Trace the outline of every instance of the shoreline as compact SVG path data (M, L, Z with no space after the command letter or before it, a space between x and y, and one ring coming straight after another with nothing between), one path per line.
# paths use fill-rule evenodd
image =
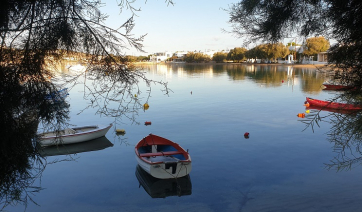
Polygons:
M188 64L193 65L249 65L268 66L287 66L300 67L315 68L326 67L329 65L327 64L295 64L275 63L232 63L218 63L214 62L204 63L175 63L167 62L169 63L160 62L162 63L146 62L136 62L133 64L138 65L190 65Z

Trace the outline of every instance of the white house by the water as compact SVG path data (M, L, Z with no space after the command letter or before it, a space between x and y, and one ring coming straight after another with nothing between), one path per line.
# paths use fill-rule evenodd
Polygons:
M169 52L158 52L160 53L156 53L151 56L150 59L151 62L163 62L167 60L169 58L173 56L173 53Z

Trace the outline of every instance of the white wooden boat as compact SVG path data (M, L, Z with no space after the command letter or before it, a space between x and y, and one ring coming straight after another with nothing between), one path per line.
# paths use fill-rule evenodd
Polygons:
M188 152L184 150L181 146L167 139L153 134L150 134L140 141L139 141L135 148L136 159L140 167L152 176L156 178L163 179L177 178L185 176L190 173L192 168L191 163L191 158Z
M58 131L47 132L39 134L38 135L40 138L39 143L43 146L47 146L63 144L67 144L78 143L91 140L94 139L104 136L112 126L112 124L111 124L107 126L88 126L69 128L62 130Z
M165 198L171 196L183 196L192 194L192 185L190 175L187 175L183 177L174 179L158 179L153 177L145 171L137 164L136 171L136 176L140 184L149 195L153 198Z

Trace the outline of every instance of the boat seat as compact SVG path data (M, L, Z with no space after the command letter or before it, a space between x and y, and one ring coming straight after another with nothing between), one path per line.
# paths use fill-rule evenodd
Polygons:
M182 152L178 151L169 151L167 152L162 152L146 153L142 153L141 152L140 157L145 157L160 156L165 156L170 155L183 154Z
M64 129L65 134L74 134L77 132L75 130L70 128L65 128L67 129Z

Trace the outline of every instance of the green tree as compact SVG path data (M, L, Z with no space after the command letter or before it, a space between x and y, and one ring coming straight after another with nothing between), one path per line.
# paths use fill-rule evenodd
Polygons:
M327 40L323 37L311 37L313 38L308 38L306 41L306 50L304 50L303 54L305 54L309 56L315 55L319 53L319 52L323 52L327 51L330 47L330 44L328 40Z
M233 60L235 62L239 62L245 59L245 53L248 51L246 50L248 49L244 48L237 47L229 51L229 53L227 55L227 60Z
M249 50L245 53L247 58L250 59L260 59L267 58L267 57L264 44L260 44L262 45L259 45Z
M212 60L218 63L224 62L225 61L227 57L227 53L223 52L217 52L213 54L213 56Z
M145 61L149 61L150 59L150 57L148 56L138 56L136 60L139 62Z
M288 47L285 46L281 43L275 43L273 44L268 44L268 49L269 55L268 53L269 58L267 59L273 59L275 62L277 58L284 58L290 53Z
M184 58L185 62L191 63L194 62L198 63L203 62L208 62L212 59L209 56L199 52L188 52L185 56Z

